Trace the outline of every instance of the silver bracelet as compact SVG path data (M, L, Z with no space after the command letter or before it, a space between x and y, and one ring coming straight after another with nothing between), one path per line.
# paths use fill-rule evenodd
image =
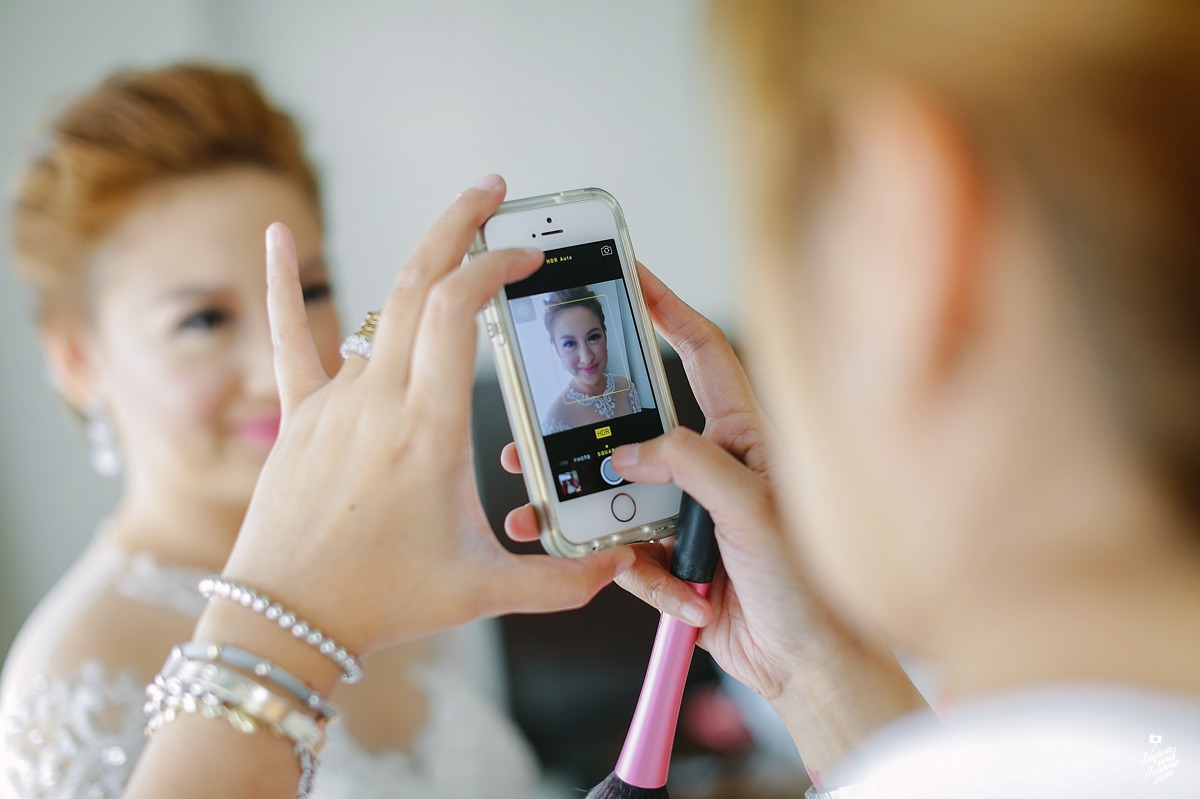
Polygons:
M323 748L325 739L323 725L255 680L218 664L199 661L178 661L170 668L165 668L147 688L147 713L153 715L205 701L209 704L215 699L229 710L239 713L256 723L267 725L275 733L316 754Z
M190 641L175 646L163 669L164 673L174 668L176 661L201 661L222 663L252 674L291 695L302 706L312 711L318 723L335 721L338 715L336 709L316 691L282 668L238 647L210 642Z
M250 735L266 725L275 735L289 740L299 761L301 773L297 799L309 799L317 771L317 754L324 745L324 733L321 725L252 679L212 663L178 660L172 669L159 674L146 690L147 700L144 709L148 719L145 732L148 738L182 714L200 713L206 719L224 718L237 732Z
M359 682L363 673L361 661L338 644L334 640L268 597L245 586L213 575L200 581L198 590L205 599L220 597L237 603L275 622L282 628L290 631L294 637L303 641L334 662L343 670L342 681L348 684Z
M297 799L310 799L311 793L315 783L318 762L314 754L297 746L294 751L299 761L301 773L297 794ZM193 703L190 707L182 706L173 711L168 715L164 714L157 724L156 729L160 729L167 723L175 719L179 713L188 713L199 712L206 718L218 718L225 717L234 729L240 732L246 732L240 722L235 722L229 711L219 705L214 708L198 703ZM148 732L148 736L154 733Z

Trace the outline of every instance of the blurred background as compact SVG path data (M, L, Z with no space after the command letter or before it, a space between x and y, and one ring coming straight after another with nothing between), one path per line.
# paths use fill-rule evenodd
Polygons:
M378 304L417 238L457 192L491 170L507 176L512 198L590 185L608 188L623 204L638 254L696 307L723 323L731 318L730 235L706 91L702 4L687 0L606 0L604 4L478 0L353 0L336 5L310 0L109 0L102 4L61 0L0 0L0 181L10 199L13 180L41 125L77 93L120 66L152 66L179 59L202 59L247 68L258 76L267 92L298 117L324 180L330 258L339 280L338 304L348 325ZM85 442L46 380L26 298L12 277L7 250L0 276L0 652L5 652L25 615L76 555L115 499L115 485L93 474L87 464ZM487 350L481 350L481 370L490 369Z
M346 0L337 4L307 0L112 0L102 3L58 0L0 0L0 181L8 201L18 167L36 144L37 130L73 97L116 68L196 59L249 69L268 93L298 119L323 180L329 256L339 283L337 301L348 325L379 304L407 252L455 194L489 171L505 175L513 198L585 186L603 186L622 202L638 255L693 305L729 330L736 302L726 173L718 149L702 4L693 0L607 0L603 3L565 3L552 0ZM46 379L32 324L32 308L12 277L7 242L0 269L0 658L32 607L75 558L116 500L116 483L90 471L84 437ZM612 766L644 669L656 616L618 591L587 616L507 622L508 667L526 680L511 687L517 716L544 758L557 759L588 779L597 779ZM508 436L487 348L481 348L477 393L476 435L489 472L481 482L493 519L525 499L519 479L497 474L493 459ZM596 747L582 754L563 745L560 697L588 695L569 676L579 665L559 660L576 639L578 661L621 649L629 655L621 665L592 673L590 706L578 708L577 725L591 726ZM712 785L711 761L679 765L677 772ZM711 684L716 672L701 662L696 679ZM682 372L672 363L676 392L686 393ZM782 794L798 796L805 785L791 782ZM680 414L700 425L695 409ZM732 732L730 747L747 749Z

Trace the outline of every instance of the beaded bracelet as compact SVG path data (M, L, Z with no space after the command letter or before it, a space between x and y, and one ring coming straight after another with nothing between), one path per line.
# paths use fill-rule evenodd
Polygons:
M270 598L245 586L215 576L202 579L199 584L199 591L205 599L220 597L237 603L276 622L281 628L290 630L293 636L305 642L338 665L343 671L341 681L350 684L360 681L363 671L360 660L340 646L332 639L278 603L273 602Z
M196 661L219 662L252 674L291 695L302 706L312 711L318 723L331 722L337 719L337 710L316 691L282 668L238 647L210 642L190 641L175 646L162 670L164 674L173 669L182 661Z
M297 799L308 799L315 781L318 753L324 744L324 734L317 722L252 679L215 664L196 661L179 661L170 673L160 673L146 689L147 700L144 710L148 718L145 733L148 738L181 714L199 713L207 719L223 718L239 733L251 735L265 725L276 735L290 741L299 760L301 773Z

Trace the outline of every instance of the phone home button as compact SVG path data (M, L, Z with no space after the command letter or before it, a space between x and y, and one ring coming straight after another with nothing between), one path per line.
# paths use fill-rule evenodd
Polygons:
M619 493L613 499L611 503L611 510L614 517L621 522L627 522L631 520L636 513L636 504L633 498L627 493Z

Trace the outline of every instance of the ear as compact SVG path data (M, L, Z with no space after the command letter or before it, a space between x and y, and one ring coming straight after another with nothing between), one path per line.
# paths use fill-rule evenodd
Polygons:
M835 122L842 147L834 179L830 221L839 233L830 241L838 248L823 255L840 273L826 276L837 294L837 306L850 317L839 320L852 356L866 359L856 367L871 370L873 387L897 397L953 371L978 319L981 281L981 232L984 220L982 173L959 125L934 102L902 88L888 85L861 92L841 107Z
M96 395L95 370L89 347L89 335L80 325L71 323L57 323L44 326L41 331L41 340L48 367L55 386L63 397L73 408L82 413Z

